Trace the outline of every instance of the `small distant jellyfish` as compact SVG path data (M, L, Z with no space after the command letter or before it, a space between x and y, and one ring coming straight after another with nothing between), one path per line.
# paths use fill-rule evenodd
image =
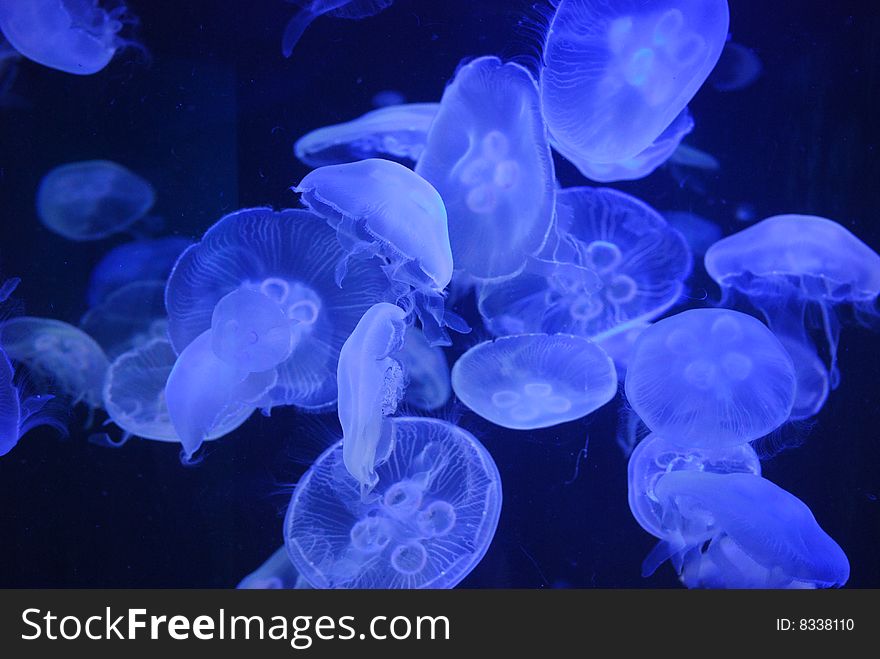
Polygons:
M80 321L79 327L94 339L103 349L109 359L113 359L125 351L154 339L166 337L167 323L164 304L165 281L160 280L134 281L118 289L109 295L99 304L88 311Z
M31 60L51 68L78 75L91 75L104 69L118 50L129 43L118 35L125 24L134 21L123 4L107 9L102 8L98 0L4 0L0 5L0 29L12 45L24 56Z
M709 84L718 91L724 92L737 91L749 87L760 77L763 67L760 59L754 51L747 47L732 41L728 41L723 48L719 61L709 77Z
M752 441L769 434L789 419L795 398L796 383L794 363L788 353L774 334L758 320L745 314L725 309L697 309L683 312L657 322L643 332L637 340L631 355L625 383L626 399L651 431L681 445L705 448L723 448Z
M77 328L64 322L51 319L23 316L10 319L0 324L0 345L12 361L23 363L32 374L51 380L60 393L71 398L75 404L81 401L94 409L102 407L102 387L109 363L101 347L89 336Z
M412 326L407 329L403 347L397 356L404 369L408 382L403 401L408 404L425 411L437 410L445 405L451 396L450 370L443 350L437 346L431 346L423 333L417 328Z
M486 554L495 532L501 511L502 493L499 471L486 449L468 432L452 424L431 418L390 418L395 446L388 459L377 468L378 483L366 501L361 499L360 484L344 468L342 441L324 452L295 487L284 524L285 543L292 564L312 587L326 589L354 588L391 589L452 588L465 578Z
M680 143L668 158L668 162L672 164L707 171L716 171L720 169L721 163L712 155L688 144Z
M398 106L406 103L406 99L403 93L393 90L382 90L373 95L372 99L372 103L375 108L382 108L392 106Z
M288 320L293 337L293 347L288 357L275 367L278 382L257 406L262 408L289 405L316 412L332 407L337 397L336 373L339 350L367 309L376 303L396 299L378 259L359 259L351 261L341 287L335 282L334 267L349 255L340 245L334 231L323 219L303 210L274 211L269 208L249 208L227 215L208 230L200 241L182 254L167 282L165 298L171 342L178 354L213 325L215 308L226 295L241 290L258 292L274 301Z
M37 193L37 213L42 223L51 231L72 241L85 241L96 240L125 231L138 220L145 216L154 203L155 193L151 185L136 174L113 161L95 160L65 164L54 168L43 177Z
M807 329L807 311L818 311L824 336L823 353L828 356L827 379L832 390L838 386L837 352L840 328L835 307L849 303L867 314L874 314L874 305L880 291L880 255L840 224L822 217L802 215L780 215L763 220L712 245L704 258L707 273L722 287L726 302L733 302L732 293L741 294L764 315L771 330L792 348L792 344L799 344L801 351L817 357L799 360L799 387L808 393L798 396L805 401L813 400L794 412L797 418L804 418L816 413L824 400L812 366L818 358L818 351Z
M293 190L301 194L301 201L334 228L340 243L348 254L337 263L336 280L339 285L344 282L349 264L354 259L379 255L388 262L384 269L390 280L412 288L414 309L432 343L450 343L443 326L451 325L461 331L468 329L461 319L445 310L445 289L452 277L453 262L444 201L433 186L413 171L397 163L381 159L370 159L359 162L322 167L308 174Z
M542 106L554 146L561 154L576 164L583 160L599 163L612 163L632 158L645 149L666 129L692 99L717 62L726 39L729 19L727 0L622 0L612 3L596 0L561 0L546 35L540 80Z
M662 214L669 224L684 236L693 254L702 257L711 245L721 239L722 235L721 227L710 220L688 211L667 211Z
M537 253L547 241L553 218L556 186L552 156L538 98L536 82L525 68L513 63L503 63L496 57L480 57L461 67L445 91L436 118L431 127L425 149L415 169L438 190L446 205L449 219L449 232L455 269L482 280L495 280L512 276L523 270L528 257Z
M656 484L665 474L675 471L692 471L718 473L746 473L761 476L760 460L754 449L747 443L727 447L713 448L683 447L656 434L650 434L635 446L628 463L628 499L631 512L642 528L656 537L663 537L663 506L655 491Z
M346 19L357 20L375 15L379 13L393 4L393 0L285 0L302 8L295 14L286 25L282 40L282 52L285 58L289 58L298 42L310 24L319 17L326 14L333 17Z
M387 303L379 303L367 310L340 351L337 375L338 389L338 414L343 433L343 460L349 472L361 485L362 497L366 497L377 483L376 466L387 458L392 448L392 428L384 418L394 413L405 389L405 373L397 356L403 346L407 329L406 314L400 307Z
M615 190L600 188L570 188L557 193L557 221L559 238L550 255L531 260L523 275L504 282L484 286L478 297L479 309L489 328L496 335L534 332L567 333L599 340L659 316L679 301L692 266L692 256L683 236L668 225L661 215L640 200Z
M120 245L107 252L93 269L89 281L87 299L90 308L96 306L113 292L131 283L149 280L166 280L175 262L182 252L193 243L190 239L177 237L165 237L161 238L137 240Z
M666 559L671 559L684 584L690 588L754 588L795 589L841 587L849 579L849 562L842 548L821 528L807 505L795 496L760 476L748 473L713 473L705 471L683 470L668 472L657 480L654 490L663 514L663 528L660 542L644 561L642 574L649 577Z
M237 585L237 589L271 590L280 589L309 589L307 582L299 575L288 557L286 547L282 545L279 549L274 552L266 561L255 570L243 578L241 582Z
M617 394L617 377L613 361L600 347L588 339L567 335L530 334L509 336L481 343L468 350L457 360L452 370L452 385L456 394L468 408L497 425L507 428L522 430L548 427L583 417L609 402Z
M409 104L391 105L374 110L348 122L316 129L298 139L294 145L294 153L300 161L312 167L340 164L373 158L386 158L398 161L417 162L424 150L430 127L440 107L438 103L413 103Z

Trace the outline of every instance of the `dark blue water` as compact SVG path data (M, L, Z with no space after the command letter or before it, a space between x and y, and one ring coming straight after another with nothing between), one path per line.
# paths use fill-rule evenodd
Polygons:
M13 90L28 106L0 109L0 273L24 280L17 293L29 314L76 322L84 311L88 273L102 255L126 236L88 243L68 243L39 225L34 210L35 189L44 172L62 162L100 158L119 161L150 180L158 191L157 213L166 220L166 233L195 237L226 212L251 205L295 206L289 187L307 172L292 156L292 141L312 128L348 119L370 109L374 93L396 89L411 101L437 101L461 58L489 53L528 61L536 55L540 13L519 0L399 0L388 11L365 21L318 20L306 33L290 61L280 57L280 35L293 7L278 0L242 2L130 0L130 9L142 19L137 34L151 58L125 51L97 76L77 77L24 62ZM0 462L0 587L232 586L282 544L281 521L293 483L339 432L334 415L306 416L278 409L270 419L256 415L234 434L209 446L200 466L182 467L175 446L135 439L119 450L90 445L85 413L77 409L70 418L71 437L60 442L51 431L36 430ZM756 50L764 64L763 77L746 90L724 94L704 87L690 106L698 124L688 142L714 155L723 164L719 173L681 175L664 168L641 182L617 185L660 209L690 209L718 222L730 233L744 226L734 218L739 204L752 204L757 218L790 211L838 219L875 249L880 249L880 174L877 121L880 105L880 15L866 2L731 0L731 30L735 40ZM637 525L626 506L626 458L615 440L621 398L587 419L538 432L500 430L456 405L443 413L484 441L501 469L505 500L498 532L485 558L462 585L470 587L672 587L680 585L668 564L647 580L640 577L640 563L655 541ZM878 334L855 324L843 329L840 359L842 382L811 427L787 428L783 439L802 443L764 462L764 476L802 498L851 559L850 587L880 587L880 428ZM692 307L719 293L697 275L691 283ZM557 173L563 186L583 183L575 168L559 160ZM479 332L458 340L451 357L485 336ZM578 459L589 435L587 458ZM475 320L472 306L460 312Z

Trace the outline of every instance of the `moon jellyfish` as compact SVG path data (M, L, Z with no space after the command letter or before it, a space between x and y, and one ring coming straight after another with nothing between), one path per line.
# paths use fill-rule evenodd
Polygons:
M637 180L648 176L658 167L667 161L680 145L682 139L693 130L694 122L686 107L660 135L646 148L635 156L622 160L609 163L597 163L584 160L575 163L583 175L594 181L601 182L607 182Z
M600 188L570 188L557 194L557 221L560 238L550 257L532 260L523 275L501 283L482 287L478 301L480 311L490 330L497 335L534 332L565 333L598 339L648 321L662 314L680 300L692 265L691 253L682 235L668 225L662 216L640 200L615 190Z
M195 339L211 328L215 307L226 295L241 289L257 291L277 302L290 324L295 343L289 357L277 366L277 382L258 406L265 408L281 405L295 405L305 410L319 411L334 405L337 395L336 371L339 350L367 309L389 297L389 283L377 259L352 260L341 288L334 280L334 266L348 255L339 244L334 232L323 219L303 210L274 211L268 208L250 208L227 215L209 229L200 241L182 254L166 285L166 298L170 340L179 354Z
M403 93L395 90L383 90L373 94L371 101L372 105L376 108L382 108L390 106L401 105L406 103L406 99Z
M684 236L693 254L697 256L703 256L710 246L722 237L722 231L719 225L703 217L687 211L667 211L662 213L667 222Z
M290 57L297 43L310 24L319 17L326 14L333 17L356 20L376 15L393 4L393 0L286 0L301 7L300 11L295 14L286 25L282 40L282 52L285 58Z
M43 177L37 193L37 213L42 223L50 230L70 240L79 241L97 240L124 231L148 212L155 200L155 192L148 182L119 164L103 160L93 160L66 164L54 168Z
M96 306L113 292L131 283L148 280L166 280L176 260L185 249L192 244L192 240L176 237L139 240L126 243L114 248L105 254L92 271L88 287L87 301L90 307Z
M40 425L48 425L66 435L66 428L46 407L47 403L52 400L53 396L44 394L29 395L22 384L16 381L14 368L4 350L0 347L0 457L10 452L27 432Z
M389 262L384 269L391 281L413 287L415 308L431 341L449 343L442 326L450 324L463 331L467 329L463 322L452 314L447 314L444 307L444 289L452 279L453 263L444 202L433 186L411 170L395 162L379 159L369 159L359 162L322 167L310 173L293 190L301 194L302 202L317 214L325 218L336 231L340 243L349 255L341 259L337 265L336 278L337 284L344 281L351 257L380 255Z
M74 74L85 75L96 73L106 66L119 48L128 43L118 35L124 24L134 20L126 15L126 7L122 4L110 9L103 9L99 4L99 0L4 0L0 5L0 29L12 45L27 58L48 67Z
M396 354L402 349L407 328L405 311L393 304L379 303L367 310L340 351L337 373L338 392L338 414L343 432L343 455L344 463L350 474L360 483L362 496L366 497L376 484L378 477L375 470L376 465L385 460L392 449L391 427L384 419L395 412L405 387L405 374Z
M136 347L122 354L113 361L108 370L103 389L104 407L112 421L130 436L165 442L181 442L172 422L167 405L165 387L178 357L167 339L157 338ZM250 416L254 408L246 405L239 405L217 420L205 434L204 441L213 440L232 432Z
M796 381L793 360L773 333L757 319L742 313L725 309L697 309L680 313L655 323L641 334L633 349L625 383L626 396L631 406L652 431L682 445L705 448L723 448L752 441L773 431L789 418L795 398Z
M766 219L716 243L707 251L704 259L707 272L722 288L727 301L734 292L744 295L764 315L771 330L791 348L795 343L801 347L798 373L799 399L808 402L795 411L796 417L805 417L817 412L824 400L821 390L824 386L816 379L814 365L819 358L816 347L807 330L808 312L818 312L825 340L824 351L828 358L827 375L831 390L838 386L837 351L840 327L835 311L837 305L852 304L870 314L880 291L880 256L840 224L826 218L802 215L781 215ZM815 354L815 358L803 359L804 352Z
M484 281L508 277L521 271L529 255L537 253L545 243L552 223L556 185L552 158L534 79L526 69L514 63L503 63L496 57L480 57L461 67L443 94L438 114L430 130L426 147L415 170L436 187L445 202L449 219L449 232L455 268Z
M687 470L669 472L657 480L654 490L663 512L664 526L662 540L643 563L643 575L650 575L666 558L671 558L684 583L689 587L754 588L822 588L843 586L849 578L849 561L840 546L821 528L807 505L793 495L760 476L746 473L724 474Z
M385 157L396 160L418 161L425 147L429 129L439 109L438 103L414 103L381 107L349 122L316 129L297 140L294 146L294 153L300 161L312 167L346 163L377 157Z
M286 547L282 545L279 549L274 552L266 561L255 570L246 576L238 585L237 589L305 589L310 587L299 575L288 557Z
M721 165L717 158L708 153L687 144L681 142L669 157L669 162L676 165L709 171L716 171L720 169Z
M761 476L760 460L753 448L747 443L727 447L711 448L683 447L656 434L650 434L635 446L628 463L628 499L631 512L642 528L658 538L663 538L664 508L655 491L656 484L665 474L675 471L693 471L725 474L730 473L745 473Z
M52 381L60 393L71 398L76 403L82 401L92 408L101 408L103 382L109 363L101 347L89 336L77 328L61 321L44 318L22 316L8 320L0 324L0 345L12 361L22 363L35 375Z
M285 520L284 533L288 554L296 570L315 588L371 588L389 589L452 588L468 575L484 556L494 535L500 515L502 495L500 475L488 451L468 432L444 421L424 418L391 418L394 448L387 460L377 467L378 484L366 501L360 497L360 485L344 467L342 441L325 450L295 488Z
M635 157L657 139L692 99L718 60L726 39L729 19L727 0L622 0L612 3L596 0L561 0L549 28L544 45L540 85L543 110L555 149L579 167L581 162L612 163Z
M432 411L442 407L447 403L452 392L450 380L450 373L445 354L440 347L432 346L420 330L412 326L407 329L403 346L395 358L402 364L408 381L404 397L404 402L425 411Z
M528 334L509 336L481 343L471 348L458 359L452 369L452 388L464 404L482 417L502 427L521 430L548 427L586 416L611 400L617 392L617 375L612 360L600 347L588 339L567 335Z
M80 328L94 339L103 349L108 358L112 359L131 348L147 342L152 339L165 337L167 330L167 323L164 304L165 281L152 280L134 282L120 288L112 293L101 303L87 312L80 321Z
M754 51L736 42L728 41L723 48L719 61L709 77L709 84L717 90L724 92L741 90L753 84L762 73L763 65Z
M623 381L626 373L634 345L636 341L643 331L652 324L648 322L642 322L634 325L623 331L608 335L596 342L612 359L615 365L619 380Z

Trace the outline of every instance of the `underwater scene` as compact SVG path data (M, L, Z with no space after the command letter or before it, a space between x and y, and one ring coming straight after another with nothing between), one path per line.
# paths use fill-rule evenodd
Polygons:
M869 3L852 0L442 0L0 0L0 499L0 587L225 588L880 588L880 405L877 398L880 276L880 16Z

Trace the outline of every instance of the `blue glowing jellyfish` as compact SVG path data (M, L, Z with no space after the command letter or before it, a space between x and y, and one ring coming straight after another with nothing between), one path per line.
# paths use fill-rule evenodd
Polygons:
M688 211L667 211L662 213L667 222L684 236L693 254L702 257L711 245L721 239L722 231L719 225L707 219Z
M411 170L395 162L379 159L369 159L364 161L322 167L310 173L293 189L301 194L302 201L315 213L325 218L336 231L340 243L348 254L337 263L336 280L340 284L344 281L351 257L381 255L388 263L385 270L390 280L413 288L415 309L432 343L449 343L448 338L442 328L448 324L464 332L468 328L460 318L446 312L444 305L444 290L452 279L453 263L444 202L433 186Z
M559 239L550 255L531 260L521 276L496 284L483 286L479 296L479 309L489 328L496 335L537 332L566 333L598 339L650 320L662 314L680 300L692 265L691 253L682 235L668 225L661 215L640 200L615 190L600 188L570 188L557 194L557 216Z
M42 223L50 230L70 240L79 241L97 240L124 231L148 212L155 200L154 190L148 182L124 167L111 161L97 160L71 163L56 167L46 174L40 184L37 195L37 213Z
M807 505L793 495L760 476L748 473L715 473L691 470L670 471L655 482L654 493L663 511L663 528L660 542L644 561L642 572L647 577L666 560L670 558L687 587L739 588L821 588L842 586L849 578L849 561L840 546L821 528Z
M465 578L483 557L492 541L500 514L502 495L500 475L489 453L469 432L436 418L391 418L394 448L387 461L377 467L378 484L369 497L362 501L359 484L344 467L342 442L337 443L323 453L295 488L284 524L285 544L294 567L314 588L382 588L389 589L452 588Z
M601 0L561 0L548 30L544 46L540 81L542 106L554 147L564 156L580 167L580 162L613 163L632 158L650 146L684 109L708 76L718 59L726 39L729 19L727 0L622 0L612 3Z
M429 129L439 109L439 103L414 103L382 107L348 122L316 129L297 140L294 146L294 153L299 160L312 167L346 163L377 157L416 162L424 150Z
M389 297L389 283L377 258L352 260L341 288L334 280L334 267L348 255L339 244L334 232L323 219L303 210L274 211L268 208L253 208L238 211L224 217L206 232L201 241L183 253L169 278L166 289L166 307L169 319L169 336L176 351L180 353L195 339L211 328L215 307L229 293L241 289L256 291L275 300L289 320L295 343L290 356L276 367L279 379L260 406L295 405L305 410L319 411L332 406L337 398L336 370L339 350L367 309Z
M626 396L631 406L652 431L685 446L719 448L750 442L776 429L789 418L795 398L796 381L794 365L788 353L773 333L757 319L742 313L725 309L698 309L683 312L657 322L643 332L636 342L631 355L625 383Z
M708 79L710 85L717 90L724 92L741 90L753 84L761 75L763 68L761 61L755 52L747 47L729 40L724 47L718 62Z
M408 327L403 347L396 357L403 366L408 381L403 402L425 411L432 411L442 407L446 404L452 393L449 367L443 350L439 347L430 345L423 333L415 327Z
M717 448L684 447L656 434L650 434L635 446L628 463L628 497L630 510L642 528L657 537L664 537L663 523L664 513L662 504L655 491L658 480L666 474L675 471L692 471L718 473L748 473L761 476L760 459L749 443Z
M286 25L282 40L282 52L285 57L290 57L297 43L310 24L319 17L326 14L333 17L356 20L376 15L393 4L393 0L285 0L301 7L300 11L295 14Z
M828 355L827 377L832 390L840 383L836 359L840 328L834 307L848 303L871 314L880 289L880 256L840 224L826 218L802 215L781 215L768 218L714 244L706 253L704 260L707 272L722 288L726 301L731 301L731 293L743 294L765 317L770 328L791 347L797 343L804 350L817 356L817 349L806 327L808 311L818 311L825 339L823 352ZM799 387L805 390L797 396L804 405L794 410L794 418L804 418L816 413L825 399L820 394L822 387L813 374L817 357L808 360L798 359Z
M721 165L717 158L708 153L688 144L682 143L678 146L669 157L668 162L675 165L708 171L716 171L720 169Z
M455 267L474 277L486 280L511 276L522 270L528 256L537 253L545 243L552 223L556 185L552 157L538 99L536 83L528 71L515 63L503 63L495 57L480 57L461 67L444 93L437 116L430 130L426 147L415 170L436 187L445 202L449 219L449 233Z
M452 386L459 399L477 414L502 427L525 430L552 426L583 417L609 402L617 392L617 375L612 360L600 347L588 339L567 335L528 334L508 336L478 344L470 349L457 360L452 370Z
M106 67L117 50L129 43L118 36L124 25L135 20L127 14L123 3L107 10L101 7L98 0L4 0L0 5L0 29L12 45L25 57L48 67L74 74L85 75L96 73Z
M255 570L243 578L237 586L238 589L257 589L261 590L272 589L304 589L309 588L308 584L296 571L288 556L286 547L282 545L279 549L274 552L266 561Z
M102 390L104 379L109 363L101 347L89 336L79 329L64 322L51 319L23 316L10 319L0 324L0 345L12 361L22 363L33 375L46 378L52 382L60 393L71 398L74 403L85 402L90 408L100 408L102 404Z
M135 281L120 288L109 295L99 304L91 309L82 317L79 326L101 346L109 359L113 359L125 351L154 339L165 337L167 330L167 322L164 304L165 281L161 280Z
M126 243L114 248L105 254L92 271L88 287L87 300L90 307L96 306L113 292L130 283L148 280L166 280L176 260L185 249L192 244L192 240L176 237L138 240Z
M363 498L373 489L378 479L375 469L377 464L386 460L392 448L391 426L384 419L395 412L405 389L405 374L396 354L402 349L407 328L406 312L396 305L379 302L366 312L340 350L337 373L338 391L338 414L343 432L343 460L349 472L360 484Z
M644 330L652 324L648 322L643 322L631 326L625 330L608 335L595 342L611 357L617 370L618 378L621 382L625 379L625 375L635 343Z

